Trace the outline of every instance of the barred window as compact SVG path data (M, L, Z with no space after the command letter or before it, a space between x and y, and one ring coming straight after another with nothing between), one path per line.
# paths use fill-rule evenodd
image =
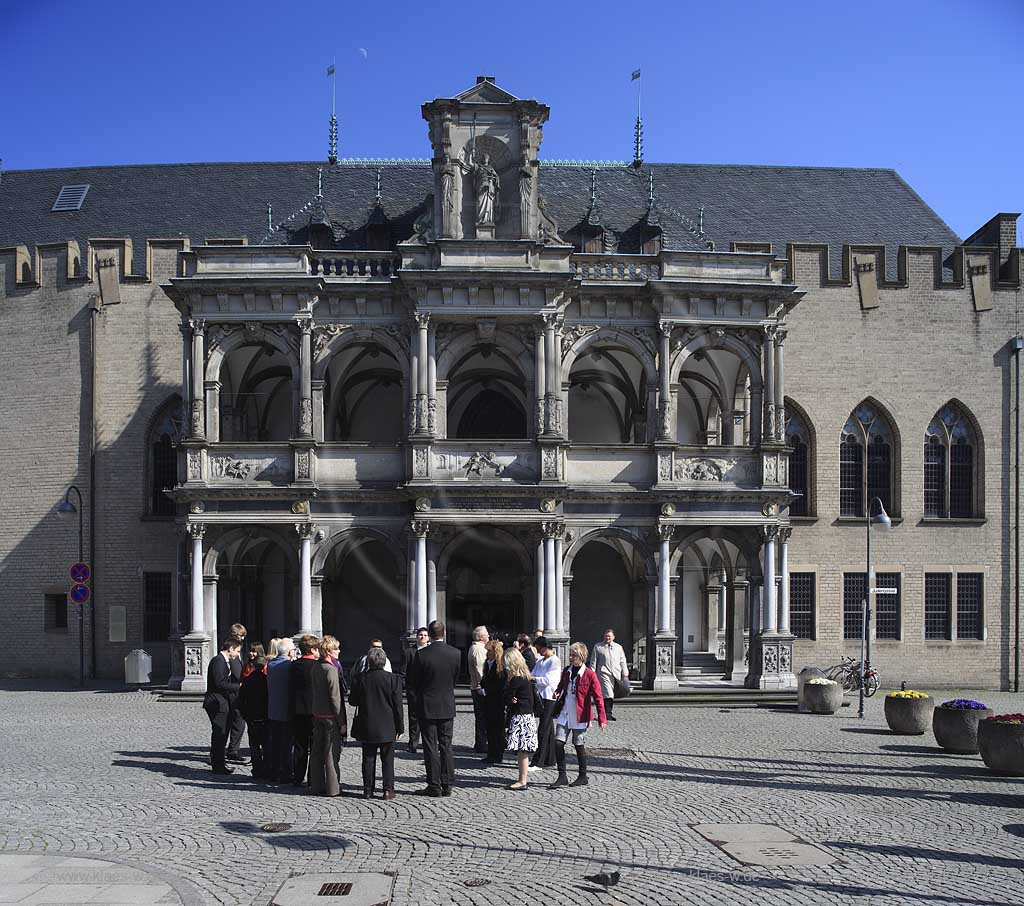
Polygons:
M785 412L786 417L785 432L788 444L792 447L789 464L789 484L792 491L800 495L790 505L790 516L808 516L814 512L810 499L810 464L811 436L805 421L799 412L787 400Z
M145 572L144 578L143 627L143 642L166 642L171 632L171 595L172 581L170 572Z
M878 496L887 512L893 513L893 433L889 423L874 404L865 402L858 406L844 426L840 449L840 516L863 516L869 501Z
M924 609L925 639L932 640L950 639L951 582L952 576L948 573L925 573L925 592Z
M843 577L843 621L844 639L861 639L863 623L863 607L862 603L865 593L865 580L864 573L845 573Z
M901 619L901 573L876 573L876 589L895 589L897 593L893 595L876 593L874 606L875 620L875 637L879 639L896 640L900 639Z
M68 627L68 607L67 596L65 593L44 595L44 627L46 632L66 632Z
M924 516L936 518L971 518L976 515L975 496L975 461L976 437L969 418L959 405L951 402L943 407L934 417L928 427L925 438L925 487Z
M790 630L797 638L806 639L814 639L815 595L815 573L790 573Z
M983 639L983 576L979 573L957 573L957 639Z

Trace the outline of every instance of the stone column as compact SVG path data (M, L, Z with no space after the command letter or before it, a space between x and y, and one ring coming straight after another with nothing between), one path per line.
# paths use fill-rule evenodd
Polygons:
M218 581L218 575L203 575L204 622L207 632L213 643L219 644Z
M546 334L544 328L537 328L535 338L535 396L536 430L537 435L545 433L546 387Z
M545 329L545 362L546 366L545 391L545 434L561 435L563 431L560 392L561 388L560 359L557 333L558 317L554 314L544 315Z
M418 409L417 402L420 394L419 371L419 336L417 323L414 318L412 334L410 341L410 368L409 372L410 380L408 403L409 434L417 434L417 413Z
M661 523L658 527L659 543L658 576L658 588L656 600L656 631L649 649L653 659L653 667L651 685L653 689L666 691L678 689L678 679L675 673L675 654L676 636L672 628L671 542L675 526Z
M427 536L429 529L429 523L419 520L414 520L411 524L411 530L415 538L415 603L416 627L428 624L427 564Z
M764 417L762 423L762 442L769 442L774 441L776 435L775 385L774 376L775 368L774 343L776 328L771 326L766 328L762 349L763 383L763 397L762 401Z
M565 615L564 583L563 572L563 540L564 526L559 526L560 532L556 535L554 545L555 567L555 594L556 602L555 606L556 620L556 626L563 634L567 632L567 622Z
M546 636L557 635L560 628L557 613L557 602L555 552L555 538L558 528L558 524L553 522L546 522L542 527L544 534L544 630Z
M313 634L319 636L323 636L323 614L322 591L323 575L311 575L311 621ZM337 627L332 627L332 630L337 630Z
M297 428L297 437L304 439L312 439L313 420L312 415L312 333L313 323L312 318L304 317L296 321L300 331L300 371L299 406Z
M424 625L438 619L437 588L436 563L431 551L427 563L427 621Z
M429 433L428 424L429 353L428 333L430 316L426 313L419 313L415 316L417 328L417 386L418 390L416 398L416 433L421 434Z
M192 360L191 367L192 377L190 427L189 436L191 440L205 440L205 397L204 393L205 371L205 333L206 323L205 319L197 318L189 320L192 333Z
M295 637L313 633L312 616L311 548L314 525L307 523L296 523L295 528L300 540L300 568L299 572L300 592L300 622L301 626Z
M546 619L545 596L545 535L541 533L538 542L536 552L536 606L535 629L547 630Z
M727 646L727 625L728 597L727 580L724 571L720 577L718 592L717 635L716 660L725 661Z
M437 403L436 358L436 324L430 324L428 331L428 347L427 356L428 360L427 379L427 431L432 437L438 434Z
M673 439L673 423L671 407L670 367L671 347L671 336L674 324L663 321L659 323L659 389L658 412L658 425L657 440L670 443Z
M407 631L410 638L414 639L417 628L425 624L417 622L416 603L416 579L415 536L410 532L408 536L407 553L407 594L406 603Z
M763 560L762 613L762 635L776 635L778 631L775 574L776 576L776 537L778 533L778 526L766 526L764 532Z
M184 675L181 685L182 691L206 693L206 667L210 657L210 641L205 624L203 570L203 539L205 532L205 525L201 523L188 523L185 529L191 541L190 632L181 638L184 651Z
M779 574L780 578L779 593L779 625L778 630L781 635L790 635L790 598L788 552L788 541L791 535L792 529L788 526L779 528Z
M749 588L748 581L740 579L728 583L727 588L728 604L726 665L725 678L734 683L743 683L747 673L747 667L745 662L744 615L746 611L746 600Z
M779 442L784 441L785 423L783 344L788 332L781 327L775 330L774 361L775 365L774 384L775 419L775 430L774 439Z

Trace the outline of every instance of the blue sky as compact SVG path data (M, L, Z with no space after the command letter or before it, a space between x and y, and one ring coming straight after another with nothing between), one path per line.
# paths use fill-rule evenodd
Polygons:
M540 99L552 107L541 156L552 158L629 159L636 99L629 73L641 66L647 161L894 167L962 237L999 211L1021 211L1024 204L1024 120L1019 105L1024 76L1024 0L860 0L854 3L792 2L628 3L593 0L585 4L477 3L462 6L403 2L287 4L268 0L148 3L5 0L0 39L0 81L7 101L0 147L5 169L124 163L238 160L308 160L326 157L330 91L324 68L336 57L341 157L427 157L430 149L418 106L427 99L455 94L486 72L515 95Z

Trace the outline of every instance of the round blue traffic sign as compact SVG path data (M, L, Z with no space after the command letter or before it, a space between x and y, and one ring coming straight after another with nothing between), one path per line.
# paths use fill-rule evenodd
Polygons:
M91 576L91 572L87 564L83 562L77 562L70 568L70 577L75 584L82 584L88 582Z
M90 595L90 591L89 587L83 584L74 584L70 591L70 596L73 602L80 605L86 603L89 599Z

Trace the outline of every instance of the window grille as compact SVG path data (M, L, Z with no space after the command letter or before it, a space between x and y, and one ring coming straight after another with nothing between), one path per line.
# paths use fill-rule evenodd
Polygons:
M68 627L68 609L67 596L64 592L60 594L44 594L44 622L45 630L49 632L66 632Z
M846 573L843 577L843 619L844 639L861 639L863 623L863 607L862 603L865 591L865 582L864 573Z
M957 573L957 639L983 639L983 576L979 573Z
M871 501L877 496L888 513L892 511L891 498L891 449L889 445L883 438L876 436L869 445L868 450L867 473L867 500Z
M79 211L90 188L90 184L79 184L77 185L66 185L62 186L51 210L53 212Z
M930 437L924 448L924 515L931 517L941 517L945 515L945 486L946 464L946 449L935 439Z
M951 584L952 575L948 573L926 573L925 579L924 621L925 625L925 639L932 640L948 639L950 634Z
M851 437L841 444L840 457L840 516L863 516L863 492L862 488L863 456L862 448Z
M925 516L936 518L971 518L975 516L975 435L970 420L958 405L949 402L934 417L926 430L924 455L925 463Z
M814 639L815 589L815 573L790 573L790 630L797 638L806 639Z
M171 632L171 572L145 572L144 577L143 642L166 642Z
M900 639L901 617L901 575L897 573L876 573L876 588L896 589L897 595L874 595L875 636L877 639L896 640Z

